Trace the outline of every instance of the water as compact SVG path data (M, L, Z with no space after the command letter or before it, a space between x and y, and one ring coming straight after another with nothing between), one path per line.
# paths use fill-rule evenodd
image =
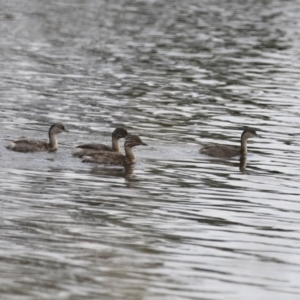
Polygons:
M168 1L22 1L14 0L1 4L0 27L1 106L0 175L0 241L0 299L203 299L208 300L231 299L299 299L300 262L299 201L300 162L299 37L299 7L297 1ZM110 134L116 126L124 126L131 132L140 135L149 146L136 149L138 163L130 170L85 164L70 155L71 148L83 142L110 141ZM9 140L24 137L46 139L49 126L56 121L63 122L70 132L58 136L60 149L55 153L24 154L8 151L4 147ZM254 126L262 137L250 140L247 161L240 165L239 159L214 159L198 153L200 147L212 141L237 146L243 126Z

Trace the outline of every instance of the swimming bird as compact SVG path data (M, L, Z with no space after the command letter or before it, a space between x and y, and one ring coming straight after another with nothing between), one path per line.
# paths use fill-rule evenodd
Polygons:
M83 156L95 153L98 151L108 151L120 153L121 152L120 150L119 139L124 138L128 135L128 134L127 130L121 127L118 127L113 131L112 136L112 145L111 147L103 144L98 143L94 143L78 145L77 147L72 150L72 154L77 157L83 157Z
M232 157L240 155L246 155L247 153L247 140L250 138L256 137L258 136L256 132L253 128L248 128L243 131L243 132L241 136L241 146L240 148L223 145L215 144L217 145L209 145L200 149L200 153L215 157Z
M85 162L91 162L103 164L116 165L124 166L125 167L133 164L136 162L136 158L133 152L133 147L141 145L147 146L147 144L143 142L139 136L137 135L129 135L125 138L124 147L125 151L125 155L121 154L122 153L110 152L100 152L94 153L90 155L84 156L82 161Z
M10 143L7 147L7 149L19 152L27 152L48 151L53 151L57 150L58 146L57 138L56 135L63 132L67 132L67 131L62 123L54 123L50 128L48 133L49 137L49 142L42 141L38 140L28 139L23 139L10 142Z

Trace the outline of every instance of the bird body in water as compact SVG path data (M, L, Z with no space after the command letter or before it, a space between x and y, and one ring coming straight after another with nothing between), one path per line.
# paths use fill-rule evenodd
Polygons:
M7 147L7 149L19 152L28 152L49 151L54 151L58 149L58 144L56 135L63 132L67 132L67 131L62 123L54 123L50 128L48 133L49 137L49 142L42 141L38 140L28 139L23 139L10 142L10 143Z
M218 145L209 145L200 149L200 153L215 157L232 157L242 155L242 156L247 154L247 141L250 137L251 138L258 136L255 130L251 128L246 128L243 132L241 136L241 148L222 145L216 144Z
M103 164L116 165L125 166L123 167L129 166L135 163L136 162L136 158L133 152L133 147L140 145L144 145L147 146L147 144L143 142L139 136L135 135L129 135L125 138L124 147L125 151L125 155L121 154L122 153L110 152L103 152L105 151L89 154L91 155L84 156L82 161L85 162L91 162Z
M77 157L83 157L83 156L92 154L100 151L104 151L115 152L120 153L121 151L120 150L119 139L124 138L128 135L128 134L127 130L121 127L118 127L113 131L112 136L112 145L111 147L103 144L95 143L85 144L79 145L75 148L72 150L72 154Z

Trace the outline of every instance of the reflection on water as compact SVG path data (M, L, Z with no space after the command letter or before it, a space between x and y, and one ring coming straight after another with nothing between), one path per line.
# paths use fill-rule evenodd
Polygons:
M146 1L80 1L66 2L13 0L1 4L0 25L1 106L0 147L1 168L0 173L1 205L0 226L0 299L170 299L242 299L249 294L251 299L298 299L300 294L299 283L299 235L300 128L298 38L299 8L296 1ZM137 162L131 169L113 168L83 163L71 155L71 149L81 143L100 142L110 145L112 129L123 126L132 134L137 134L151 146L136 150ZM15 153L4 148L8 140L24 137L45 136L49 125L61 121L71 132L59 137L59 149L54 153ZM215 159L199 154L199 149L209 143L239 145L240 129L244 126L257 127L264 138L251 140L247 157L224 159Z
M130 181L133 175L134 169L134 168L131 164L130 166L124 167L111 167L113 168L105 167L95 167L91 169L90 173L94 175L100 176L104 176L117 177L124 178L127 180L125 181Z

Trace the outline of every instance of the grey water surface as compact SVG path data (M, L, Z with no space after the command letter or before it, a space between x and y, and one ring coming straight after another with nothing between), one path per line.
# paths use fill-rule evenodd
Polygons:
M12 0L0 2L0 162L0 299L29 300L33 299L180 300L300 299L300 16L299 1L178 0L170 1L123 0L119 1L96 0L82 1ZM84 163L71 155L71 148L83 142L110 142L110 134L118 125L141 137L149 146L136 148L137 164L129 170ZM9 151L4 147L9 141L23 137L46 139L49 126L59 120L71 131L58 136L59 148L55 153L20 153ZM211 142L238 146L243 126L255 127L261 137L250 140L248 159L240 164L239 158L217 159L200 154L198 149Z

